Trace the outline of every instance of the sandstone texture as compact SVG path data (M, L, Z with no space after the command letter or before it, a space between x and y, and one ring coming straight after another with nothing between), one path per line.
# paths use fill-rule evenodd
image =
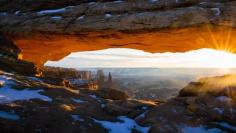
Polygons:
M225 50L235 53L235 17L236 1L232 0L144 0L128 0L124 1L102 0L98 1L86 0L81 1L71 0L67 1L63 0L39 0L35 1L29 0L2 0L0 4L0 31L13 39L15 43L22 51L23 59L36 63L39 67L49 60L58 60L66 56L71 52L75 52L89 50L94 50L118 47L139 49L151 52L180 52L204 48L211 48Z

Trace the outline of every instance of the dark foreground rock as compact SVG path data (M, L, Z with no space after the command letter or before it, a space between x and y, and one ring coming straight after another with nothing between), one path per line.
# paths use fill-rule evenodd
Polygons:
M37 74L35 65L32 63L22 60L22 56L21 51L13 42L13 41L6 36L2 34L0 34L0 70L4 70L4 71L16 73L24 75L29 75L33 76L33 75Z
M26 132L43 132L47 133L51 132L66 133L80 132L85 133L101 133L121 129L122 132L140 132L144 133L148 132L152 133L165 132L163 133L176 132L184 133L195 132L223 132L236 132L236 125L235 121L236 117L236 104L233 95L223 95L218 93L204 93L198 92L198 95L181 95L166 102L160 102L136 100L131 98L127 98L126 93L118 92L123 96L119 97L110 95L107 91L79 89L76 89L54 84L51 84L44 79L18 75L14 75L10 73L0 72L0 80L1 84L0 89L0 132L15 132L19 133ZM207 78L208 81L215 80L219 83L224 81L225 77L236 77L230 74L230 76L211 78ZM231 80L232 84L236 80ZM197 89L200 91L201 87Z
M152 123L153 125L149 132L155 133L158 132L162 132L166 133L171 132L201 132L236 132L236 125L235 121L236 117L235 86L236 80L236 75L228 75L224 76L215 77L207 78L202 78L197 82L191 83L180 91L179 97L174 98L160 105L153 108L145 113L144 117L138 119L139 123L145 124Z
M135 122L133 119L144 112L149 108L159 103L152 102L148 103L148 102L131 99L126 99L118 97L114 98L106 97L106 99L100 96L103 91L87 90L88 91L81 90L77 90L66 87L65 86L49 84L43 79L18 75L13 75L9 73L0 72L0 82L2 83L0 87L0 132L14 132L18 133L29 132L56 132L61 133L84 132L84 133L107 132L108 128L103 127L100 122L104 121L111 122L119 122L119 118ZM134 129L136 127L130 127Z

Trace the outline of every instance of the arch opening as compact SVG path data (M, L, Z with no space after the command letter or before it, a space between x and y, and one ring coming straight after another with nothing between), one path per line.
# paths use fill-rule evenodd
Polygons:
M203 77L220 76L228 74L236 74L236 54L221 50L207 49L201 49L185 52L176 52L154 53L146 52L141 50L124 48L110 48L107 49L92 51L75 52L58 61L47 61L44 65L52 69L56 67L60 67L60 69L74 69L81 72L88 72L90 76L82 78L100 84L99 86L107 86L128 92L128 94L137 99L157 99L166 100L174 96L177 96L180 90L186 86L191 82L196 81ZM97 80L102 74L103 81Z

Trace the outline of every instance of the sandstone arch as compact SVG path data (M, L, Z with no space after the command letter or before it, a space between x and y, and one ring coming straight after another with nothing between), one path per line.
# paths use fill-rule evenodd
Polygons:
M122 47L139 49L151 52L183 52L196 49L205 48L211 48L225 50L235 53L235 38L236 32L235 28L236 8L236 0L183 0L179 1L173 0L145 1L136 0L128 1L119 1L107 0L97 1L92 3L88 0L77 2L73 0L66 2L62 0L52 3L48 0L44 0L37 4L33 1L17 1L20 2L28 2L28 5L34 4L34 6L19 6L8 1L1 2L0 25L0 32L11 38L20 50L24 60L32 62L41 67L47 60L59 60L72 52L103 49L106 48Z

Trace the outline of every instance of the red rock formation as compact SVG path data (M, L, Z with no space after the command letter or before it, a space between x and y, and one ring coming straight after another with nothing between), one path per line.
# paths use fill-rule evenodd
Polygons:
M139 49L151 52L180 52L203 48L225 49L234 52L236 31L235 29L235 16L236 2L233 0L222 1L224 0L182 0L177 2L173 0L144 1L136 0L119 2L115 2L110 0L104 1L98 1L94 3L90 3L86 0L79 2L73 0L67 1L61 0L52 2L48 0L40 1L26 1L20 0L18 5L11 1L2 1L0 10L2 11L0 15L0 31L8 35L13 39L16 44L22 51L23 59L33 62L40 66L49 60L58 60L75 51L95 50L114 47L132 48Z

